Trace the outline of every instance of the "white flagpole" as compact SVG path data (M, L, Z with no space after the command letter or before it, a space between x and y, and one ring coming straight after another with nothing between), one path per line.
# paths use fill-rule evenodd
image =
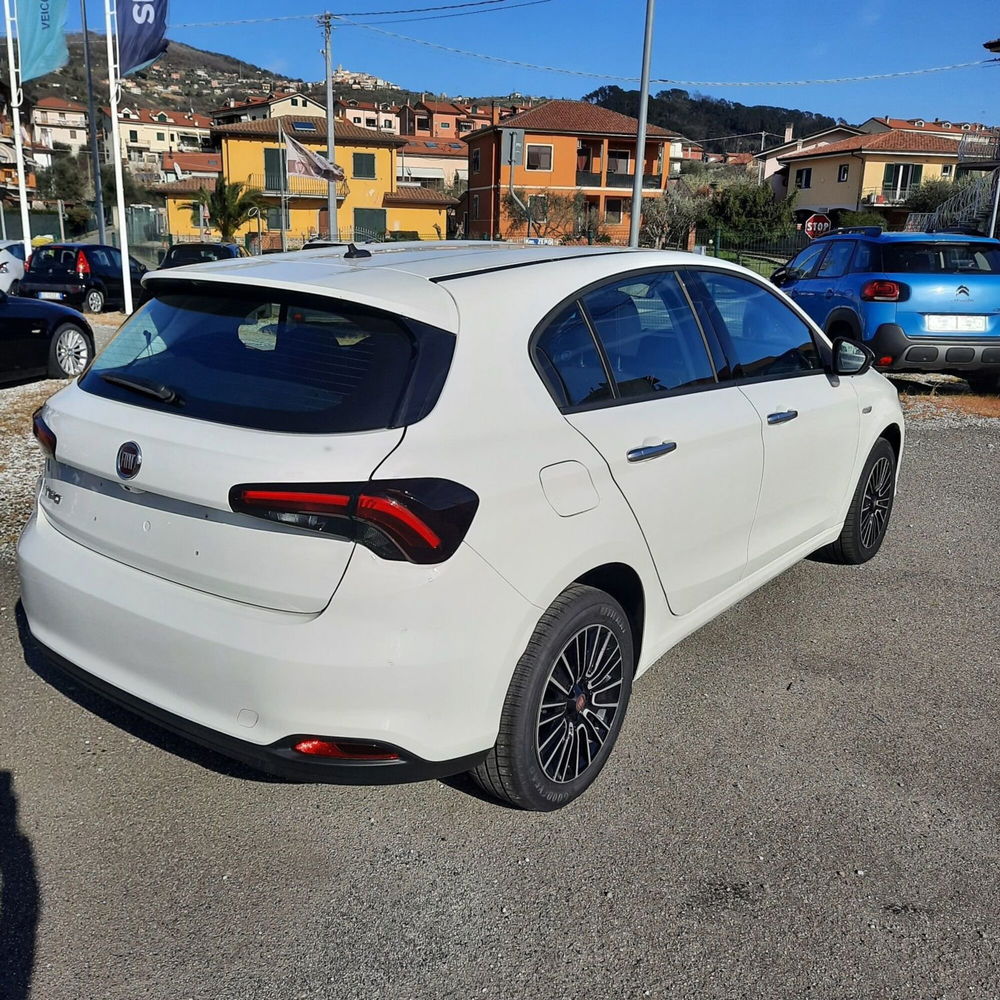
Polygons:
M16 26L16 16L12 15L10 0L4 0L4 8L11 97L11 105L15 143L16 163L18 179L20 211L22 226L22 236L26 258L32 253L29 211L27 197L27 181L21 128L20 109L23 97L19 79L19 59L15 61L14 27Z
M116 0L106 0L105 6L108 71L109 75L112 158L115 174L117 205L119 246L122 264L124 307L126 314L130 314L133 308L130 260L128 250L127 222L124 196L123 175L118 116L119 94L120 88L118 78L119 64L117 38L114 28L116 20Z

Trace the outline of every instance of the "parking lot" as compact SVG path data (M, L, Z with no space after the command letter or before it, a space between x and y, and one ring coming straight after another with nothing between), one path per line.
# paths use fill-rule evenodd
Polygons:
M552 815L514 812L482 799L465 779L375 789L274 783L161 732L62 679L35 653L18 608L18 585L10 543L0 546L0 995L11 1000L488 997L869 998L1000 997L1000 771L997 642L1000 518L997 514L1000 422L956 416L911 420L893 527L878 559L859 569L803 562L683 643L638 683L621 738L605 774L580 801ZM26 505L8 489L4 535L12 538ZM0 463L31 474L26 440Z

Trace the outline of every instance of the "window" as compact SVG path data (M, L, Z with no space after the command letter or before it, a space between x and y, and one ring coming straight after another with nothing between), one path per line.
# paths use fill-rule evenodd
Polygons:
M399 319L383 312L321 298L314 299L290 292L242 288L229 294L225 291L172 293L152 300L122 327L111 350L105 352L83 388L92 394L154 409L166 409L168 404L115 387L100 378L103 373L120 373L172 387L183 402L185 417L271 431L307 433L337 433L391 427L413 373L416 343ZM428 330L427 339L447 336Z
M922 176L922 164L886 164L883 173L882 196L894 200L901 200L907 197L911 189L920 185Z
M315 121L293 121L293 129L298 132L305 132L316 133L317 129Z
M877 271L881 269L879 261L880 256L878 247L873 244L862 242L857 245L852 268L852 273L867 273Z
M69 130L69 135L71 139L76 139L77 137L77 131L75 130Z
M353 123L360 125L362 121L361 117L359 116L352 116L352 119Z
M377 121L376 117L365 117L365 126L371 128L377 128Z
M843 164L838 167L838 182L842 183L848 181L849 169L849 164Z
M443 121L439 123L439 128L442 130L451 130L451 123Z
M419 130L429 130L430 126L429 117L425 116L418 116L416 119L416 128Z
M352 171L353 177L361 179L375 179L376 175L375 162L375 154L361 153L354 153Z
M833 242L830 246L829 251L823 261L817 273L817 277L835 278L843 276L847 271L856 243L853 239Z
M700 271L697 278L707 293L715 323L727 354L733 359L733 378L765 378L821 371L821 361L807 325L789 308L767 289L740 276Z
M587 294L583 303L607 359L614 381L615 395L625 398L648 396L667 391L715 383L715 374L696 320L673 271L631 278Z
M172 142L176 142L177 138L175 133L171 133L170 136L170 141Z
M809 276L827 247L821 243L807 247L796 256L788 265L788 275L791 280L798 280Z
M156 132L156 140L159 142L165 142L165 133L161 132Z
M525 164L527 170L544 171L551 171L552 167L552 158L553 148L549 145L528 144L526 147Z
M812 168L801 168L796 170L795 174L794 185L797 189L807 189L811 187L811 180Z
M953 171L953 165L949 164L946 164L941 166L941 178L951 178Z
M383 119L382 127L385 129L391 129L393 126L393 121L390 119Z
M621 224L623 215L623 199L619 198L608 198L606 201L605 222L611 224Z
M936 273L955 274L975 273L990 274L1000 274L1000 250L993 244L969 242L937 243L907 241L883 246L883 266L886 273L905 273L928 274Z
M563 312L548 326L536 344L535 355L541 370L557 402L564 406L574 406L613 399L613 394L608 383L608 377L590 330L575 304Z
M290 227L290 210L286 207L284 215L284 225L282 225L282 215L280 207L276 206L272 207L268 207L266 217L268 229L273 231L288 230Z
M466 121L460 121L458 124L458 130L460 134L470 132L473 130L473 123Z
M129 130L129 141L134 143L138 142L138 130Z
M291 106L295 107L299 107L299 103L298 98L293 97L292 99L291 97Z
M481 159L481 152L479 148L471 150L471 169L473 173L477 173L480 171Z
M477 194L473 194L471 200L471 208L473 220L480 220L480 196Z
M609 149L608 162L608 173L626 174L629 172L631 163L631 151L627 149L613 149Z

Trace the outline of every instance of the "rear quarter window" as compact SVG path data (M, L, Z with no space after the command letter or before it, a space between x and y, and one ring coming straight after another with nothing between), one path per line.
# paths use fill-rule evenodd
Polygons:
M225 288L206 290L202 284L197 290L167 290L151 300L129 319L79 384L86 391L134 405L176 412L183 416L262 430L307 433L338 433L397 427L425 415L436 400L450 361L454 338L448 333L345 302L285 293Z

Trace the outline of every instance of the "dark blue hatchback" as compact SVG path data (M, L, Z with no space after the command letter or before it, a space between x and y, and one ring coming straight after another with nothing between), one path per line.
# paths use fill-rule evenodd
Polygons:
M885 371L935 371L964 377L975 390L988 391L1000 390L1000 240L949 233L886 233L876 227L839 230L817 239L772 275L772 281L790 295L831 337L848 336L864 342L875 354L877 367Z

